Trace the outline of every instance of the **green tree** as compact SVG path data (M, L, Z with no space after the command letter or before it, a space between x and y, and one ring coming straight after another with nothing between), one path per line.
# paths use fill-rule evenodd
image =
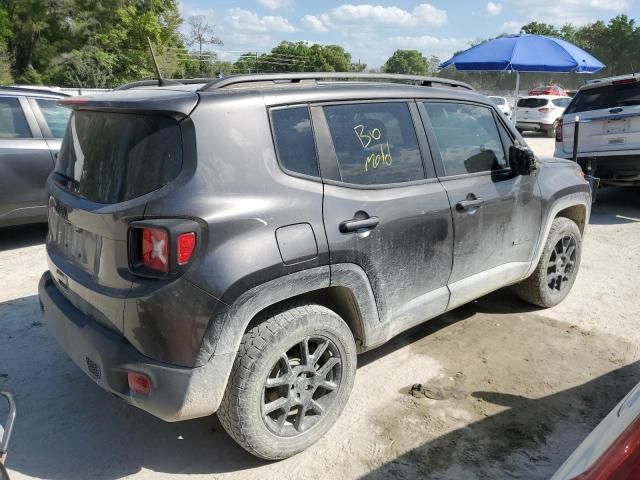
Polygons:
M533 21L523 26L521 30L528 34L533 34L554 37L560 37L561 33L552 25L540 22Z
M429 66L426 58L417 50L396 50L390 58L384 63L383 70L388 73L392 73L418 75L426 75L429 71Z

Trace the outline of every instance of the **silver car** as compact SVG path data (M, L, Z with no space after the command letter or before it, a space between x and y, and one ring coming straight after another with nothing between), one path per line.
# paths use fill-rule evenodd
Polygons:
M48 176L53 169L70 114L70 109L56 105L57 101L67 95L49 90L18 87L0 87L0 227L42 222L46 222L46 200L45 183Z

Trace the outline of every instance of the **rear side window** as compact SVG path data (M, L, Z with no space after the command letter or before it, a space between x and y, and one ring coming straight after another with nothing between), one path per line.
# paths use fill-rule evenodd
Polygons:
M548 99L534 98L525 98L518 100L517 107L528 108L538 108L548 105Z
M182 148L181 131L176 121L170 117L146 115L77 111L72 114L55 170L66 179L66 187L74 194L99 203L115 203L125 201L153 191L168 183L178 175L182 165Z
M316 151L311 124L309 109L305 107L300 107L272 109L271 116L277 153L281 165L285 170L311 176L319 176L318 169Z
M71 111L69 108L56 105L56 100L46 99L35 99L44 117L53 138L63 138Z
M8 139L19 138L32 138L31 132L18 99L11 97L0 97L0 138Z
M424 105L433 128L441 155L446 176L458 175L503 169L507 167L507 160L495 119L490 109L485 107L467 104L445 103L425 103Z
M557 98L559 99L554 99L550 101L557 107L566 108L569 104L571 100L570 98Z
M610 85L582 90L577 92L573 100L564 113L585 112L595 110L612 108L621 106L640 105L640 82L635 82L626 84Z
M365 185L375 185L399 183L421 180L425 178L423 165L413 121L407 104L402 102L395 103L379 103L327 106L323 108L337 156L340 179L344 182Z

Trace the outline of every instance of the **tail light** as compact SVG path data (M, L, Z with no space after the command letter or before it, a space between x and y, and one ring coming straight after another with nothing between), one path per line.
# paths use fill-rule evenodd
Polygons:
M555 131L555 141L560 143L563 142L563 120L564 119L560 118L557 123L557 125Z
M151 389L152 384L150 379L145 375L140 373L134 372L128 372L128 383L130 391L142 395L148 395Z
M159 228L143 228L141 232L141 252L142 264L146 267L156 271L165 272L169 272L169 238L168 233L165 229Z
M538 109L538 111L542 113L548 113L553 112L553 108L549 107L543 107Z
M184 272L192 260L197 249L200 227L198 223L192 220L180 219L154 219L153 220L131 222L129 229L129 268L132 273L141 276L161 278L180 274Z
M631 424L587 470L572 480L605 480L609 479L626 480L634 480L640 477L640 416Z

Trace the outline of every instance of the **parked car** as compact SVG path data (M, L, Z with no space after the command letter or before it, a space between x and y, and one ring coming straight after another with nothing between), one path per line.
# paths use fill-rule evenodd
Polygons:
M573 150L575 116L579 117L580 123L577 157L578 162L584 169L589 161L593 164L595 174L600 177L602 185L635 186L640 185L640 73L591 81L581 88L567 108L560 120L560 127L556 132L555 156L562 158L572 158Z
M205 84L122 90L91 98L73 98L66 102L74 108L56 169L48 181L50 231L46 246L49 269L40 280L39 297L47 325L74 362L103 388L166 421L178 421L215 413L230 436L252 454L269 459L282 459L304 450L322 437L338 418L353 388L358 353L377 347L404 330L512 283L522 299L545 308L563 301L573 284L580 264L582 237L591 209L590 189L575 162L555 159L537 162L516 130L488 100L465 84L440 78L348 73L304 73L232 76Z
M517 129L521 132L526 131L540 131L545 132L548 137L554 137L558 122L571 99L570 97L564 97L545 95L537 95L520 98L517 103L515 116Z
M528 95L532 96L539 95L564 96L568 96L566 90L562 87L558 85L550 85L548 86L539 86L529 91Z
M640 384L637 384L586 438L563 464L551 480L602 480L606 479L625 480L634 480L640 478Z
M511 108L506 98L501 96L488 96L489 100L504 114L510 119L511 113Z
M2 171L0 178L0 227L4 227L28 223L47 222L47 196L45 188L46 179L53 169L71 110L65 107L58 106L56 102L67 95L46 89L14 87L0 87L0 167Z

